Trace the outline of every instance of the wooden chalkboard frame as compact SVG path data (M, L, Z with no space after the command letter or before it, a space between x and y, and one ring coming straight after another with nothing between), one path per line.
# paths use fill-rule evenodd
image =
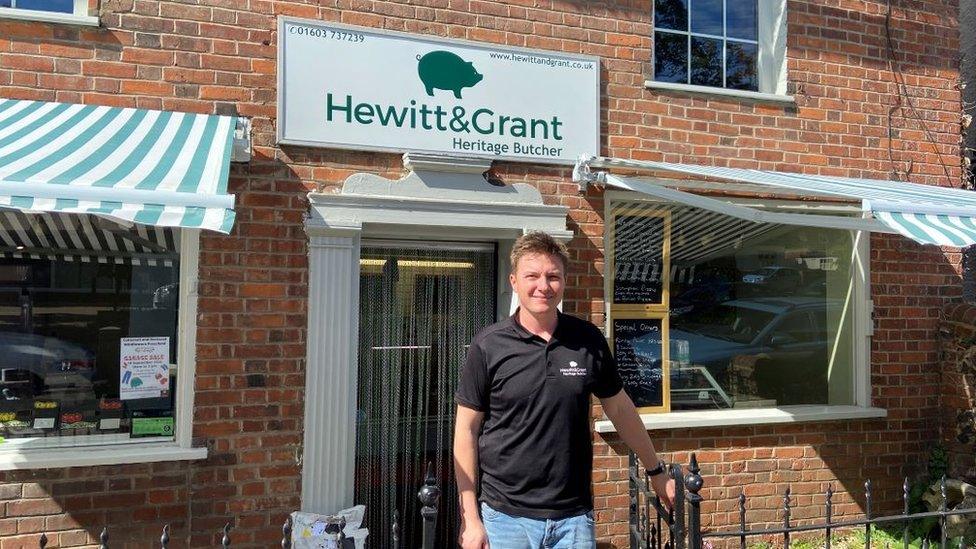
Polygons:
M609 300L613 301L616 267L615 246L615 233L617 218L621 216L640 217L658 217L663 219L664 232L662 246L662 278L661 301L657 303L629 304L622 304L612 303L612 309L616 311L627 312L667 313L669 309L671 222L671 212L666 210L647 209L638 207L627 207L612 210L610 218L607 245L609 263L605 271L609 286L607 295Z
M612 350L614 346L613 322L618 319L623 320L655 319L661 321L662 337L662 405L638 407L638 413L670 413L671 402L670 395L670 338L669 334L670 278L671 224L671 212L663 204L649 203L637 205L618 207L608 204L608 220L605 245L607 264L605 279L606 299L608 306L607 324L608 338ZM615 233L618 216L632 216L657 217L663 219L662 260L662 278L661 299L660 303L626 304L613 303L616 268L615 245Z
M651 314L635 312L627 313L612 314L608 324L608 337L611 350L615 350L615 340L614 321L619 320L640 320L644 319L659 320L661 325L661 338L662 342L661 353L662 375L662 406L645 406L637 408L638 413L664 413L670 411L670 353L669 322L667 313L655 313Z

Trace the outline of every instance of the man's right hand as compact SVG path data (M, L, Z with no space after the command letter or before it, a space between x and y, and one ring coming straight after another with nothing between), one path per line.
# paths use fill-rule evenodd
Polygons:
M465 520L462 526L458 541L459 544L462 549L489 549L489 545L486 532L483 524L480 520L474 519L472 520Z

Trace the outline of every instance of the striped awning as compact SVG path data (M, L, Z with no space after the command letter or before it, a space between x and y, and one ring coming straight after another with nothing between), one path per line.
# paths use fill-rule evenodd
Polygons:
M976 193L964 189L932 186L896 181L848 178L646 161L637 161L583 156L574 173L574 178L581 183L596 181L615 186L754 221L856 229L860 228L901 234L919 243L961 247L976 244ZM870 219L856 220L849 217L765 212L669 188L665 183L592 172L592 168L610 168L615 167L677 173L710 179L750 184L787 192L799 196L837 197L858 202Z
M15 259L26 259L91 263L161 266L172 266L179 260L178 237L173 228L136 224L126 227L112 220L98 216L48 212L26 213L16 210L0 208L0 258Z
M0 99L0 206L33 212L91 213L145 225L208 229L229 234L234 222L234 197L226 192L236 118L231 116L202 115L139 109L21 100Z

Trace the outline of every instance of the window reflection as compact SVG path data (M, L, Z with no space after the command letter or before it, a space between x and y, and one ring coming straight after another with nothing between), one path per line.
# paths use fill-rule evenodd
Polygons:
M852 270L853 237L849 231L752 223L692 208L630 203L613 206L631 212L643 207L646 212L671 212L668 336L672 410L765 407L804 404L853 404L853 331ZM628 252L615 247L614 254Z
M755 41L758 41L757 3L754 1L732 0L727 0L726 5L727 37Z
M692 62L691 71L691 84L717 87L721 87L723 79L722 70L722 41L706 38L692 37L691 42L692 53L691 58Z
M11 7L10 4L19 9L35 10L42 11L64 13L73 13L74 9L74 0L12 0L5 0L7 3L7 7ZM1 2L0 6L4 6Z
M98 217L62 214L28 214L0 211L0 435L7 438L126 433L130 436L173 435L179 282L178 233L170 229L135 226L124 227ZM121 364L124 352L131 357L141 337L157 338L163 350L147 364L150 368L124 379Z
M706 34L719 36L723 36L723 0L695 0L693 4L693 8L691 12L691 32L694 33Z
M674 34L657 32L655 36L655 79L659 81L677 83L687 83L688 77L687 52L688 51L687 36L682 34Z
M727 45L726 62L727 71L726 76L726 88L758 91L757 67L758 49L757 44L752 44L728 41Z
M758 5L756 0L696 0L690 3L676 0L656 0L654 4L654 80L661 82L678 83L745 90L758 91Z
M655 0L654 7L654 20L655 28L662 29L668 29L682 31L687 31L688 27L688 21L687 0Z

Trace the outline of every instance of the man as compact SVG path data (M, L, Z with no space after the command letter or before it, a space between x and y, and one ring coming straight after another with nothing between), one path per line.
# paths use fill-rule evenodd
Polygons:
M622 440L634 450L652 475L653 489L668 503L672 500L673 482L668 481L649 437L630 398L626 395L607 342L597 326L557 311L564 292L568 256L565 246L544 233L531 233L519 238L512 250L510 283L520 303L514 316L481 330L471 343L456 395L457 407L454 448L455 464L462 518L459 542L464 549L595 548L591 485L592 441L590 430L590 394L598 397ZM480 496L475 492L480 478Z

